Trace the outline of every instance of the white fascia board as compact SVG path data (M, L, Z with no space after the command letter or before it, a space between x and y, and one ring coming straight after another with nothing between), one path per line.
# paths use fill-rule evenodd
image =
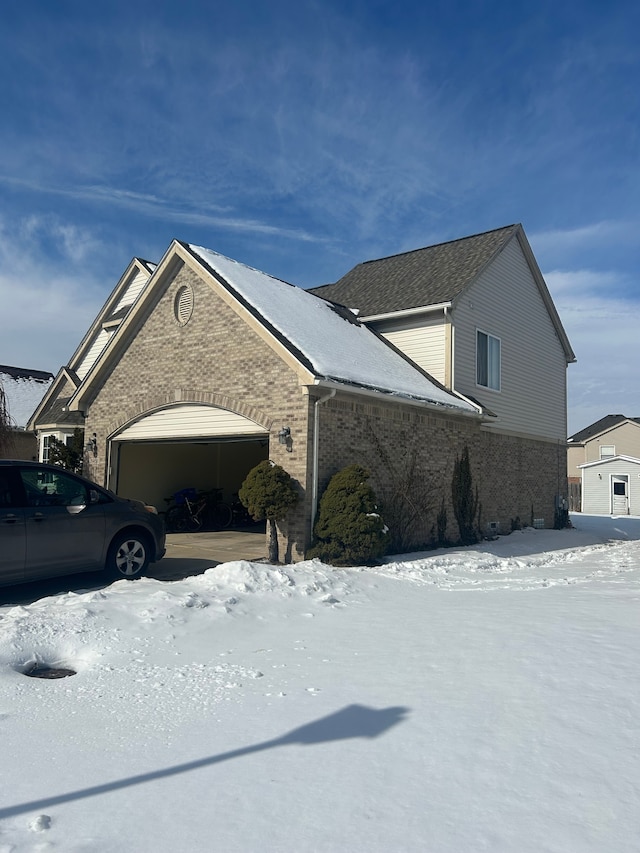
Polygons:
M561 344L564 350L567 364L575 363L577 359L561 320L536 259L524 231L523 226L519 225L516 234L519 243L537 285Z
M444 302L415 308L375 315L363 316L358 316L359 321L366 323L391 319L399 319L427 313L433 313L446 310L452 306L452 302Z
M141 293L123 320L118 326L77 390L69 400L68 411L83 411L83 404L86 397L99 383L99 378L106 364L110 363L114 353L118 353L120 348L126 345L128 338L128 333L145 305L156 290L157 282L161 280L164 273L174 274L182 266L183 260L181 247L175 239L170 245ZM113 303L119 296L121 291L120 283L112 294L107 304ZM141 266L140 262L134 258L128 270L136 263ZM125 280L129 280L130 276L123 276L121 283ZM105 309L98 318L101 320Z
M325 388L331 390L335 390L373 398L381 402L402 403L428 409L443 415L464 417L482 420L483 416L478 412L473 412L454 406L399 394L342 383L335 380L315 379L312 387Z
M95 332L102 327L102 323L105 317L110 313L117 301L132 279L140 271L149 272L146 268L138 259L134 257L126 268L118 282L113 289L96 317L68 362L68 366L74 369L82 359L90 346Z
M640 458L631 457L624 455L617 455L612 457L607 457L603 459L593 461L576 466L581 469L599 466L613 462L620 461L634 463L640 465Z

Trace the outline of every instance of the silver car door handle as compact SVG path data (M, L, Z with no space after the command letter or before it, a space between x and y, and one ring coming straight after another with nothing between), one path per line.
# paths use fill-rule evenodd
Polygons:
M35 521L41 522L43 521L45 517L43 513L35 513L33 517Z
M9 524L13 524L17 522L18 518L15 514L8 514L2 518L2 521Z

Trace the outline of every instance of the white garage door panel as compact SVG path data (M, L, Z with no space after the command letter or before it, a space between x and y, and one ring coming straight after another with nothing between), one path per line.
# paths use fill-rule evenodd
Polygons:
M158 411L139 420L114 437L118 441L185 438L198 437L225 437L245 435L261 435L267 433L267 430L247 418L220 408L201 406L178 406Z

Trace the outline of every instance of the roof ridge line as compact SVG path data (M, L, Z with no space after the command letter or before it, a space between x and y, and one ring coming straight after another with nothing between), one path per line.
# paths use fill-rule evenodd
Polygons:
M518 227L519 223L510 223L512 224L465 236L466 237L456 238L402 252L395 253L390 255L372 259L360 262L357 266L362 266L411 254L448 245L454 243L458 243L497 232ZM323 285L327 287L332 285Z

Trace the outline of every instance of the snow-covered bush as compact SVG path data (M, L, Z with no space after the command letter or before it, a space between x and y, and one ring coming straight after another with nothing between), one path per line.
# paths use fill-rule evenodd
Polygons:
M368 481L370 473L360 465L354 464L343 469L332 477L320 501L318 514L314 529L316 540L307 555L334 565L354 565L372 563L386 551L390 537L378 510L374 492Z

